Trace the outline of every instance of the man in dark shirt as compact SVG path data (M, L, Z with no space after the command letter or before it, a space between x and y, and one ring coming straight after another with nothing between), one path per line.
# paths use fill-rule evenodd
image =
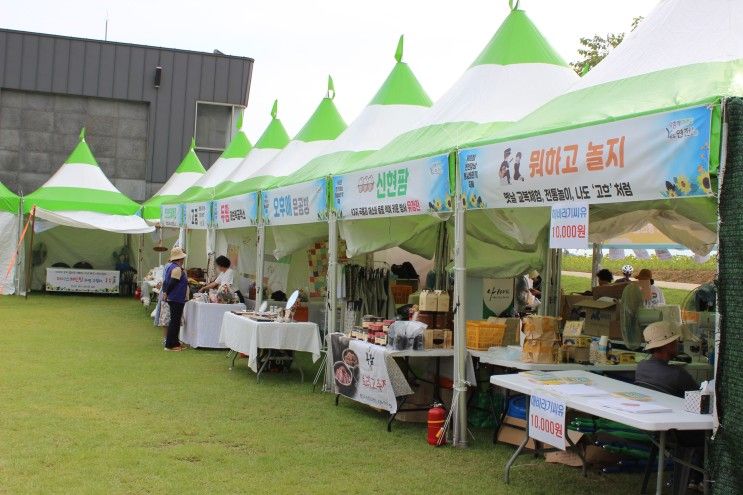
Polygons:
M644 350L651 352L651 357L638 363L635 378L637 383L652 385L668 393L683 398L686 391L698 389L698 385L691 375L682 367L668 364L678 353L678 342L680 335L676 333L670 323L662 321L648 325L642 334L647 343Z

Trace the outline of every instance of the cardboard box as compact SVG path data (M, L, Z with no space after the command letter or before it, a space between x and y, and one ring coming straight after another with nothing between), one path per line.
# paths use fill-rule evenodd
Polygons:
M586 300L591 300L594 298L589 295L562 295L560 307L561 309L561 316L563 321L577 320L581 318L581 309L576 307L576 303Z
M423 334L424 340L424 349L446 349L452 346L453 339L451 330L441 329L426 329Z
M515 418L510 416L506 416L498 432L497 439L498 442L504 443L517 446L520 445L524 437L527 424L525 420ZM525 447L527 449L533 450L535 447L534 441L530 438Z
M587 335L600 337L605 335L612 339L621 339L622 337L620 321L621 301L589 300L577 302L576 306L584 309L586 314L583 329L583 334Z
M522 323L520 318L503 318L489 317L487 321L494 323L499 323L504 325L506 329L504 335L503 340L501 345L505 346L512 345L520 345L520 335Z
M442 312L448 312L450 309L450 297L447 291L435 291L437 298L437 311Z
M592 288L592 294L594 299L598 299L604 297L608 297L614 299L621 299L625 289L629 283L619 283L615 284L611 284L602 286L597 286Z
M522 361L528 363L549 364L557 362L557 357L559 345L558 341L554 340L550 341L546 340L535 340L525 340L522 350Z
M433 291L428 290L424 290L420 293L418 307L419 305L419 311L424 312L434 312L438 311L438 295Z

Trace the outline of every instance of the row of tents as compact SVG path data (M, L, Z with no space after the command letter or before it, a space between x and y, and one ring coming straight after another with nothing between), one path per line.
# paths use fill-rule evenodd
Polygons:
M206 232L207 251L215 248L214 231L226 236L230 226L257 225L258 242L268 241L275 256L283 257L319 240L336 241L336 227L350 257L397 246L430 259L437 248L442 226L453 231L456 274L460 291L464 276L512 276L551 264L547 241L551 211L542 204L505 203L495 186L513 178L511 147L535 138L567 135L581 129L599 129L615 124L634 130L647 117L701 109L707 112L708 137L696 165L669 163L676 155L656 156L653 146L631 151L633 174L640 174L647 161L647 183L658 180L655 164L661 163L670 170L661 195L638 202L626 197L590 202L590 240L597 243L651 223L670 239L704 256L717 244L717 176L725 155L724 100L743 95L743 38L737 28L743 21L743 5L733 0L661 0L655 10L599 64L580 79L516 4L482 52L448 92L433 104L403 57L402 38L395 53L396 63L381 88L352 124L347 126L334 104L333 83L303 128L291 140L273 108L269 126L254 147L240 127L221 157L205 172L191 148L170 181L142 207L120 195L97 166L83 138L66 163L42 188L23 199L22 212L36 211L38 219L55 224L128 234L148 233L155 223ZM377 200L390 191L421 187L424 170L445 178L428 205L356 205L352 213L340 205L362 197L363 186L377 187ZM292 191L319 183L318 216L310 219L289 213L297 204L285 205L283 191ZM464 164L480 155L489 157L480 166L482 193L469 195ZM220 221L221 206L241 197L248 212L246 223ZM694 131L694 116L672 123ZM521 173L530 171L532 156L524 156ZM20 211L11 193L6 212ZM458 420L462 433L467 410L463 405ZM689 185L688 165L700 170ZM456 373L455 384L463 388L463 373ZM487 155L489 149L501 152L497 159Z

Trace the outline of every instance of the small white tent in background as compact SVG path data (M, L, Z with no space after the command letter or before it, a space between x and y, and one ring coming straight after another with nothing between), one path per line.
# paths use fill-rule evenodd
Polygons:
M112 269L118 260L112 255L129 247L129 234L139 234L151 232L155 229L138 216L141 206L123 194L110 182L98 165L85 140L85 129L80 132L80 141L65 162L47 182L34 192L24 198L24 213L35 212L35 232L40 233L29 255L35 268L31 282L31 288L38 288L43 285L45 268L55 263L63 263L69 265L84 261L97 269Z
M9 295L15 293L16 289L16 258L15 254L18 241L19 223L19 197L0 182L0 295Z

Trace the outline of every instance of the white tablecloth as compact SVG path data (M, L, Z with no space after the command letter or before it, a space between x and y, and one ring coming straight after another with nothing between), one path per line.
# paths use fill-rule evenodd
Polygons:
M241 304L224 304L197 302L192 300L186 303L184 309L184 322L180 332L180 340L194 348L200 347L215 348L226 348L220 342L220 331L223 315L230 311L241 311L245 309L245 305Z
M287 323L267 322L259 322L246 317L226 312L222 320L219 342L231 350L248 355L248 365L253 371L258 372L257 354L259 349L271 349L310 352L314 362L320 358L321 344L318 326L314 323L302 322Z

